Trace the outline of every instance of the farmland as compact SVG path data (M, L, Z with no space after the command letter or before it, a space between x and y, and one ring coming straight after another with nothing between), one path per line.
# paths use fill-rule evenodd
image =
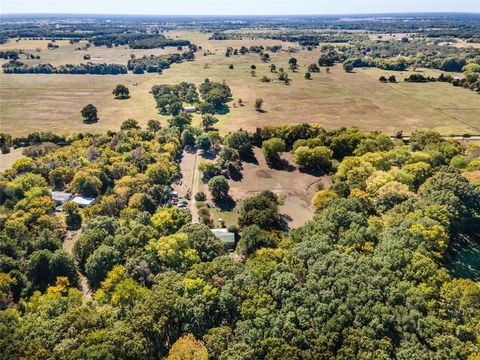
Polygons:
M442 359L477 360L480 353L480 90L480 19L477 14L438 14L318 16L224 16L2 15L0 38L0 334L0 359L196 359L200 360L415 359Z
M238 127L251 130L258 126L298 123L315 123L329 128L356 126L365 130L379 130L392 134L400 129L407 133L419 128L433 129L445 134L480 133L480 107L477 94L466 89L454 87L446 83L414 84L401 81L413 71L411 70L400 73L373 68L357 69L352 73L345 73L340 65L333 66L329 72L312 73L312 80L305 80L303 76L308 65L317 61L320 53L318 49L310 51L300 48L297 44L265 39L209 40L208 35L196 32L170 32L169 37L188 39L202 48L196 55L196 61L173 65L162 74L86 75L0 74L0 106L2 131L17 135L25 135L34 131L47 130L63 133L86 130L96 132L117 128L126 118L134 118L143 126L150 119L166 120L157 111L154 100L149 92L153 85L165 83L175 84L184 81L200 84L207 78L213 81L225 81L232 89L234 101L243 100L244 106L230 104L230 112L220 117L217 127L223 134ZM92 47L87 50L74 50L83 46L83 42L70 44L66 41L57 41L58 49L47 50L45 40L9 40L1 49L26 49L40 55L42 59L28 60L27 63L78 64L85 62L82 55L89 54L93 62L110 62L126 64L132 53L136 56L176 52L176 48L156 49L129 49L125 47ZM299 49L294 53L283 51L273 54L269 63L261 63L258 53L225 57L226 47L279 45ZM288 69L288 59L293 56L298 59L299 67L298 72L289 72L290 86L277 81L269 69L271 63ZM100 121L96 124L86 125L81 122L80 109L88 103L92 103L98 108ZM116 84L124 84L130 88L131 98L124 100L115 100L110 92ZM398 82L385 84L378 82L379 75L396 75ZM263 98L265 112L259 113L254 110L255 98ZM272 82L261 82L263 75L272 78ZM256 76L251 75L251 65L256 65ZM419 70L423 73L440 73L435 70ZM195 115L194 124L199 122L201 116Z

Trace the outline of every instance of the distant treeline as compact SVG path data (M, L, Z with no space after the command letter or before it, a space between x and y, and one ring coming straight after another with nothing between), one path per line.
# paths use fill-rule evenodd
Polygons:
M110 75L125 74L128 72L126 65L116 64L97 64L89 62L85 64L70 64L55 66L48 64L28 65L16 60L11 60L7 63L2 65L4 73L9 74L81 74Z
M112 34L107 34L93 37L92 41L95 46L107 46L109 47L123 45L127 45L132 48L137 49L147 49L156 48L189 46L191 44L189 40L173 39L168 39L164 36L160 34L155 34L155 35L143 33L130 33L120 34L114 33Z
M450 83L455 86L464 87L476 91L480 93L480 82L479 75L474 76L476 72L472 71L473 66L466 66L465 77L463 78L453 77L450 75L446 75L442 73L437 77L425 76L421 74L412 74L408 77L403 80L409 82L424 83L429 82L446 82ZM480 72L476 73L480 75Z
M355 40L359 40L368 38L364 35L356 34L345 32L336 32L336 31L316 33L311 31L293 31L291 32L285 32L281 33L275 32L251 33L242 33L241 36L234 33L216 32L209 38L212 40L235 40L243 37L246 38L260 38L277 40L296 43L302 46L310 46L314 47L323 42L336 43L346 43Z

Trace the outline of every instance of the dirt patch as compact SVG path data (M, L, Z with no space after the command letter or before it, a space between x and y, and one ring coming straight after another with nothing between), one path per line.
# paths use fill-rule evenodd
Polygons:
M0 154L0 172L2 172L11 168L14 163L19 159L24 157L23 153L22 155L23 148L19 148L15 149L11 149L10 153L6 154Z
M272 178L272 175L270 171L268 170L258 170L257 169L256 174L259 178Z

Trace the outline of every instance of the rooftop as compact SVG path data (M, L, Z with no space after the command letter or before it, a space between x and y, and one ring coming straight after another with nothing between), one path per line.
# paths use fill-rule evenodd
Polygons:
M72 201L76 203L80 206L87 206L91 205L95 202L95 198L78 196L74 198L73 199Z
M54 201L61 202L65 202L71 200L73 197L74 196L70 193L58 191L52 191L51 194L51 196Z

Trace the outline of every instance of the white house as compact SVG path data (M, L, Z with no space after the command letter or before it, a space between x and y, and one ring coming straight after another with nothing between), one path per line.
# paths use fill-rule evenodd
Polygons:
M93 205L95 202L95 198L78 196L72 199L73 202L77 203L79 207L84 207Z

